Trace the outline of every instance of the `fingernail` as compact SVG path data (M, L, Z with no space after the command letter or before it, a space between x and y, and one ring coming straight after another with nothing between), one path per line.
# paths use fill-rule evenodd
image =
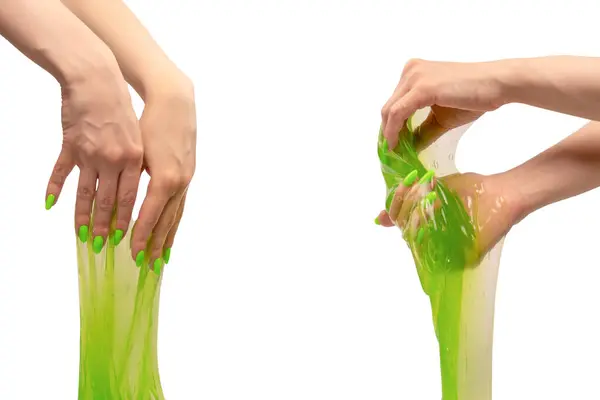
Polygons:
M429 193L428 193L425 198L426 200L429 204L433 204L437 198L437 193L433 191Z
M379 217L376 217L374 221L374 222L376 225L380 225L380 222Z
M410 186L414 183L418 176L418 171L415 169L404 178L403 183L404 186Z
M156 274L160 274L162 266L163 266L163 262L162 258L159 258L154 261L154 271Z
M116 229L114 233L113 240L114 246L118 246L123 238L124 234L124 231L120 229Z
M420 244L422 241L425 233L424 228L420 227L418 232L417 235L416 240L417 244Z
M164 250L163 258L165 263L168 264L170 259L171 252L171 248L168 248Z
M53 206L55 204L55 200L56 198L54 194L49 194L46 199L45 205L45 209L48 210L50 210Z
M87 225L82 225L81 227L80 225L78 232L78 236L81 242L86 243L88 239L88 237L89 229Z
M419 182L419 184L425 184L431 182L435 174L436 173L432 170L429 170L421 179Z
M98 254L100 253L102 249L104 244L104 240L102 236L95 236L93 242L93 246L92 246L94 253Z
M142 249L136 256L135 263L136 261L136 266L139 267L141 266L144 260L145 257L145 253Z

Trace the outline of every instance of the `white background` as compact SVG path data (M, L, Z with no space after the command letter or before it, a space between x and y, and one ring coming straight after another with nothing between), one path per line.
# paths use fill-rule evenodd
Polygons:
M399 232L372 224L384 202L384 187L375 150L380 108L396 85L403 64L411 57L461 61L556 54L600 55L597 27L600 5L598 1L505 1L501 2L368 0L135 1L130 5L177 64L195 80L198 100L198 167L170 264L165 269L159 340L160 369L165 393L169 400L297 399L328 400L440 399L439 368L429 306ZM79 322L76 262L72 221L76 173L71 178L58 205L48 213L43 209L46 182L60 147L59 91L52 78L4 42L0 42L0 351L0 400L69 399L77 398ZM494 360L494 399L599 399L600 353L598 315L600 192L595 191L539 211L513 229L505 243L497 297ZM507 106L480 121L464 137L457 156L460 169L490 174L516 166L576 130L584 121L522 106Z

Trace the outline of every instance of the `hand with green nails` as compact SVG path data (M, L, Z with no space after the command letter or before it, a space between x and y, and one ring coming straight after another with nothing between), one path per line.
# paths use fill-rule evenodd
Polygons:
M139 266L147 260L149 266L159 272L164 263L170 262L171 250L183 213L188 188L195 172L196 156L196 118L193 91L191 88L182 95L149 99L143 112L140 122L144 143L144 167L151 177L146 196L141 206L139 215L132 232L131 248L132 256Z
M91 239L94 252L99 253L104 247L109 237L111 221L116 210L116 229L123 232L127 230L131 217L140 179L143 151L141 134L126 83L118 70L111 75L91 76L86 80L74 82L70 85L62 87L62 148L50 177L46 193L46 209L50 209L59 198L65 181L75 167L79 168L79 178L75 206L75 230L80 240L86 242ZM91 214L94 213L93 227L91 223Z
M475 264L519 221L520 199L517 187L513 185L509 185L502 175L494 175L486 176L473 173L456 174L437 179L430 172L419 180L410 175L406 178L395 192L389 212L384 210L378 215L377 220L380 225L386 227L397 226L403 230L403 234L406 240L414 239L417 245L421 245L439 228L435 223L435 218L439 216L439 212L443 201L435 190L436 186L440 184L460 199L469 217L471 223L475 228L475 241L476 247L469 264Z

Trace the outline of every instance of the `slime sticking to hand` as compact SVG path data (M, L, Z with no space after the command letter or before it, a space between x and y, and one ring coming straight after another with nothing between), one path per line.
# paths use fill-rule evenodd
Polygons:
M404 127L398 145L391 151L380 132L378 143L378 154L387 189L386 210L397 219L393 221L403 230L403 236L412 253L422 288L430 299L434 327L439 346L443 400L490 400L492 395L492 354L495 293L499 261L506 224L498 223L503 216L503 199L492 178L476 174L457 174L454 157L458 141L469 125L462 126L445 134L420 154L416 149L415 122L419 116L415 114ZM397 207L398 194L402 194L404 201Z
M162 277L160 269L149 270L147 258L139 268L132 259L129 243L131 234L127 234L118 246L114 246L114 240L109 240L103 251L96 255L91 239L81 234L77 241L80 306L80 345L79 400L164 400L158 371L157 344L159 294Z

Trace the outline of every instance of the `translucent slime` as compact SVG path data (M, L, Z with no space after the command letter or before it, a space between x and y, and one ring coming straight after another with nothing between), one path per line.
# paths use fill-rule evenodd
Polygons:
M423 290L429 297L432 309L433 323L439 347L443 400L488 400L492 398L492 356L495 297L499 263L503 240L482 258L477 249L477 237L478 231L472 221L473 210L466 207L462 199L438 179L434 189L441 204L433 213L430 221L427 225L427 238L419 243L416 237L407 234L403 235L412 253ZM446 133L424 151L417 153L413 128L418 120L423 120L422 110L412 117L403 129L399 144L390 152L380 132L378 143L378 154L387 189L386 208L388 212L395 190L407 175L416 169L420 178L429 170L435 170L437 179L457 173L454 157L459 139L470 126L466 125ZM477 203L476 198L470 206Z
M99 254L93 253L91 237L85 244L77 239L80 307L80 347L79 400L164 400L159 376L157 356L157 338L159 297L161 276L148 268L148 259L138 268L132 259L129 245L130 237L129 232L116 248L110 239Z

